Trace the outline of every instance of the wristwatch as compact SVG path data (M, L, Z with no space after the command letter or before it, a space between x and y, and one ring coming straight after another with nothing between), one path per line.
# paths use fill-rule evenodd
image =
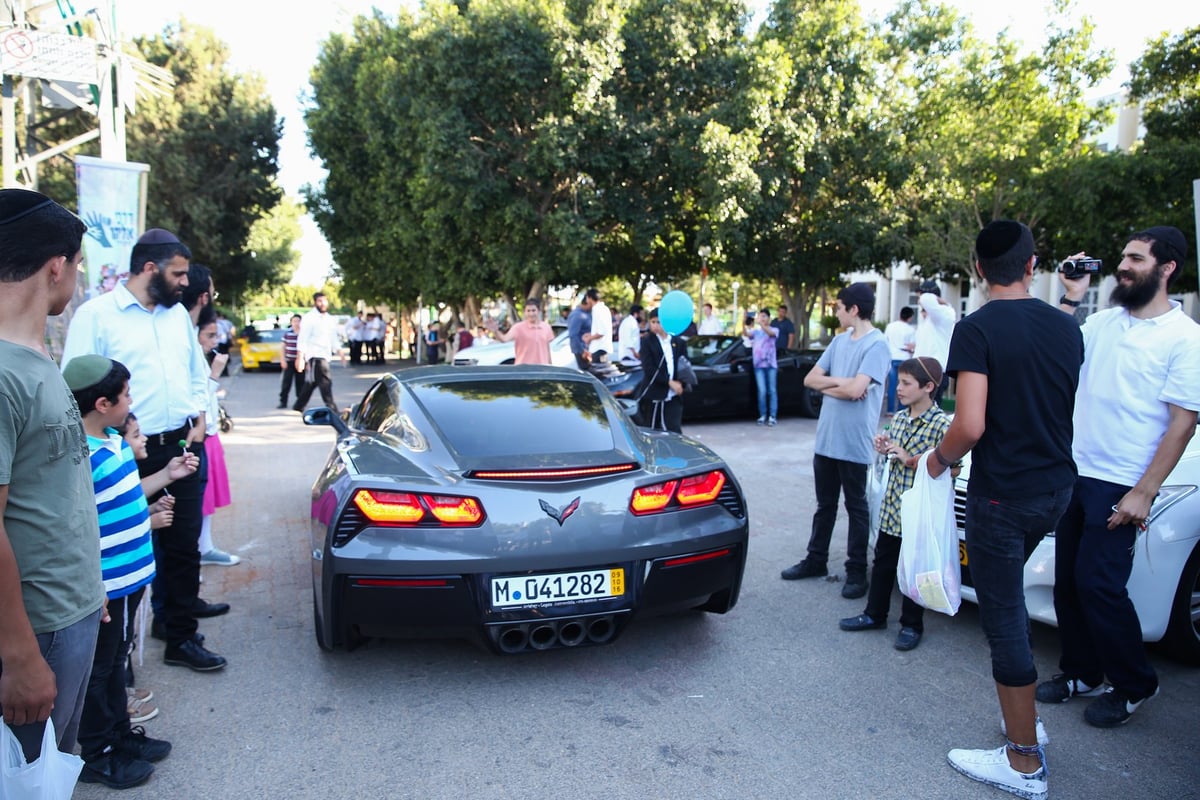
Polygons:
M1083 301L1070 300L1065 294L1060 297L1059 302L1060 305L1067 305L1076 308L1080 307Z

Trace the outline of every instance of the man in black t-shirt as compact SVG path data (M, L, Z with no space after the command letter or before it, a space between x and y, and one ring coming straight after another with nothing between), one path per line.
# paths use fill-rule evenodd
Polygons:
M927 463L934 478L971 450L972 466L966 501L966 544L983 627L991 650L992 669L1009 743L997 749L949 751L949 764L969 777L1026 797L1046 797L1045 737L1033 703L1037 676L1030 645L1023 587L1024 563L1040 539L1055 526L1067 507L1076 474L1071 452L1074 399L1083 357L1083 339L1072 318L1027 293L1036 259L1032 233L1023 223L1000 219L986 226L976 239L977 269L988 284L990 302L955 325L946 370L957 378L956 418Z

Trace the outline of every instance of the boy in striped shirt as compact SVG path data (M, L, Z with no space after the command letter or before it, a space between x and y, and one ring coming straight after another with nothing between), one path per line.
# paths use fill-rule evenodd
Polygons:
M123 425L130 410L129 372L122 364L97 354L74 357L62 371L80 409L87 438L100 527L101 571L107 597L107 611L102 618L80 725L79 743L85 764L79 780L102 783L113 788L126 788L144 782L155 769L150 762L164 758L172 749L168 742L148 738L142 728L131 728L127 707L125 661L132 635L132 620L146 588L156 574L146 495L196 471L199 458L188 452L173 459L161 471L140 480L132 450L115 428Z

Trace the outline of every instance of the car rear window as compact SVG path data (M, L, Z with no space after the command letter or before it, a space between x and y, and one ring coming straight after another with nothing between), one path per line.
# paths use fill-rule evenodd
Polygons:
M613 450L614 442L605 407L596 386L588 382L572 380L563 381L515 379L467 380L434 380L409 386L439 428L450 446L461 455L471 457L601 452Z

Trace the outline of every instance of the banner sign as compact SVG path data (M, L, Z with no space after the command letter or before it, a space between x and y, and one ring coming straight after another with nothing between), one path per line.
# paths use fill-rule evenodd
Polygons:
M99 53L97 41L90 38L25 28L17 28L0 33L0 71L4 74L91 84L99 83Z
M110 161L86 156L77 156L75 160L79 199L78 206L79 216L89 226L83 242L86 296L91 297L107 292L128 275L132 247L144 229L146 186L149 164Z

